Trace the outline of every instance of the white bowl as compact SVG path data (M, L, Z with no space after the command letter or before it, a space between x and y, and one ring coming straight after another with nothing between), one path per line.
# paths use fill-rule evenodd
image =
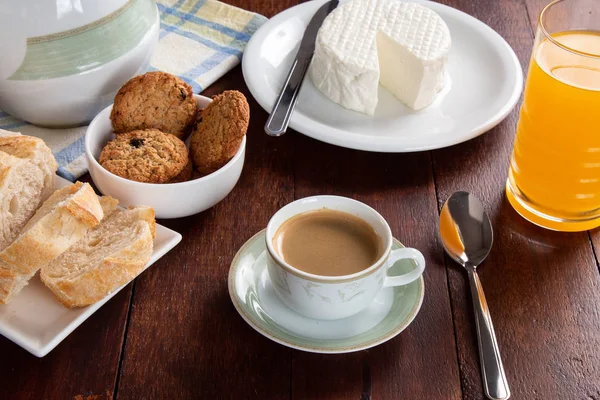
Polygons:
M212 174L193 180L179 183L161 184L142 183L122 178L104 169L97 161L103 148L114 136L110 119L111 105L99 113L92 121L87 129L85 141L85 149L89 167L89 171L96 186L103 194L117 198L122 206L137 205L148 205L154 207L157 218L177 218L192 215L210 208L219 202L231 192L240 177L245 158L246 136L243 140L235 156L224 166ZM205 108L212 100L204 96L194 95L199 108Z

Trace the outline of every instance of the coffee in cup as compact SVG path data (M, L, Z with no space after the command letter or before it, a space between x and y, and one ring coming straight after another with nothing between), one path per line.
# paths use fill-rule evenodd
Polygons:
M370 267L383 255L383 243L381 238L373 228L365 221L349 213L330 209L312 210L293 216L282 224L278 229L273 240L273 246L278 255L287 263L298 269L311 274L325 276L338 276L354 274Z

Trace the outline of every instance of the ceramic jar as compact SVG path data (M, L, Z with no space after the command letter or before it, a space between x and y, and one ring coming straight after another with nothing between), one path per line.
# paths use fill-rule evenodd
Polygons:
M49 127L74 126L86 123L111 102L120 86L136 74L143 73L147 69L153 49L158 39L160 23L158 10L154 0L58 0L52 1L20 0L3 3L0 13L0 109L28 122Z

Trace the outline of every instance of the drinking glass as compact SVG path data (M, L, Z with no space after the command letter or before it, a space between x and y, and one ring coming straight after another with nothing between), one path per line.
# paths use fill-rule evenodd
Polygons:
M562 231L581 231L600 226L600 0L556 0L544 8L540 15L517 129L506 188L508 200L517 212L529 221L546 228Z

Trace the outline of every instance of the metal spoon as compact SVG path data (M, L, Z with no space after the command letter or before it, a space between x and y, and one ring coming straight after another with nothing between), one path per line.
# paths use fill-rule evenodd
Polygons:
M507 399L511 396L501 359L490 314L481 283L477 274L476 269L488 255L493 243L493 233L490 221L480 201L474 196L467 192L455 192L447 200L442 209L440 217L440 234L444 249L449 256L467 270L476 320L480 360L485 393L489 399Z

